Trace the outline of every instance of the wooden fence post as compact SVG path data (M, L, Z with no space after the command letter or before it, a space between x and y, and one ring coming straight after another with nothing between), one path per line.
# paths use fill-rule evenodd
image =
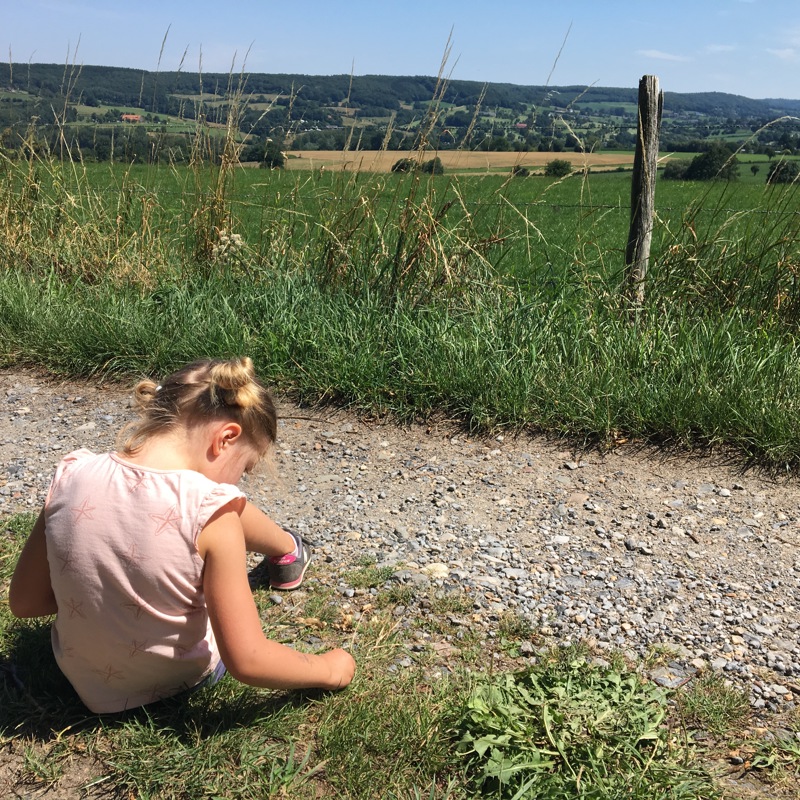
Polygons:
M652 236L655 207L655 190L660 128L663 108L663 91L659 90L658 77L646 75L640 79L638 101L638 128L631 191L631 213L629 234L625 258L625 292L629 299L640 306L644 300L645 284Z

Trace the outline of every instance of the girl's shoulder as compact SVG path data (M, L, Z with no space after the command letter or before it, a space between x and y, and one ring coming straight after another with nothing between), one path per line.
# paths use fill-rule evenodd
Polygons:
M108 454L97 454L87 448L81 448L71 452L64 456L59 463L56 470L56 475L77 464L85 463L94 459L101 458Z

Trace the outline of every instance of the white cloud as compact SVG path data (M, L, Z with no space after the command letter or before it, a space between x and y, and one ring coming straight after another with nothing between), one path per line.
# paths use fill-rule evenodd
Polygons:
M650 50L642 50L636 51L636 54L642 56L659 60L678 62L687 62L692 60L691 58L684 56L664 52L658 50L648 49Z
M737 47L733 45L715 44L710 44L705 47L705 52L712 54L724 53L736 51Z
M783 49L768 48L767 52L778 59L784 61L793 61L798 60L799 52L794 48L781 48Z

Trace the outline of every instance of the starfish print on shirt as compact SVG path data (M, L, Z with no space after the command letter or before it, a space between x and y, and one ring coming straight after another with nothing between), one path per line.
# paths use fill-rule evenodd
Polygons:
M146 481L148 475L134 470L125 471L124 478L128 489L131 494L135 493Z
M136 618L138 620L145 611L145 606L141 601L136 600L124 603L121 605L126 608L132 609Z
M176 504L163 513L159 514L149 514L150 518L159 523L153 534L158 536L167 530L178 531L181 519L181 515Z
M113 679L124 679L124 673L116 668L111 664L107 664L104 670L92 670L97 674L102 677L105 683L108 684Z
M66 554L62 555L58 555L56 559L63 563L60 570L60 574L62 574L68 570L72 570L73 566L72 560L71 553L67 552Z
M73 618L77 616L86 619L85 615L82 610L83 602L75 600L74 598L70 598L67 604L69 612L69 617Z
M79 507L73 507L70 509L73 514L73 520L76 525L79 522L84 518L92 521L94 518L92 513L96 508L90 505L90 500L87 496L83 501Z
M160 685L155 685L152 689L150 697L150 702L154 702L165 698L170 696L168 688Z
M142 641L132 640L130 649L129 653L129 657L132 658L139 653L144 653L147 643L146 641Z
M127 552L121 555L121 559L131 568L135 567L142 564L150 559L150 557L141 553L136 542L132 542Z

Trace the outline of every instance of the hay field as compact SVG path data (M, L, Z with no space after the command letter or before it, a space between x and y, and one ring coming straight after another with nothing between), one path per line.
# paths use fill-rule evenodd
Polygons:
M514 165L528 167L531 171L542 170L549 161L556 159L570 160L577 169L588 165L594 169L614 169L620 166L633 167L634 152L628 153L520 152L428 151L423 160L439 156L447 172L486 173L508 173ZM401 158L414 157L414 153L407 151L309 151L300 150L286 152L285 168L291 170L325 169L335 171L389 172L393 164Z

